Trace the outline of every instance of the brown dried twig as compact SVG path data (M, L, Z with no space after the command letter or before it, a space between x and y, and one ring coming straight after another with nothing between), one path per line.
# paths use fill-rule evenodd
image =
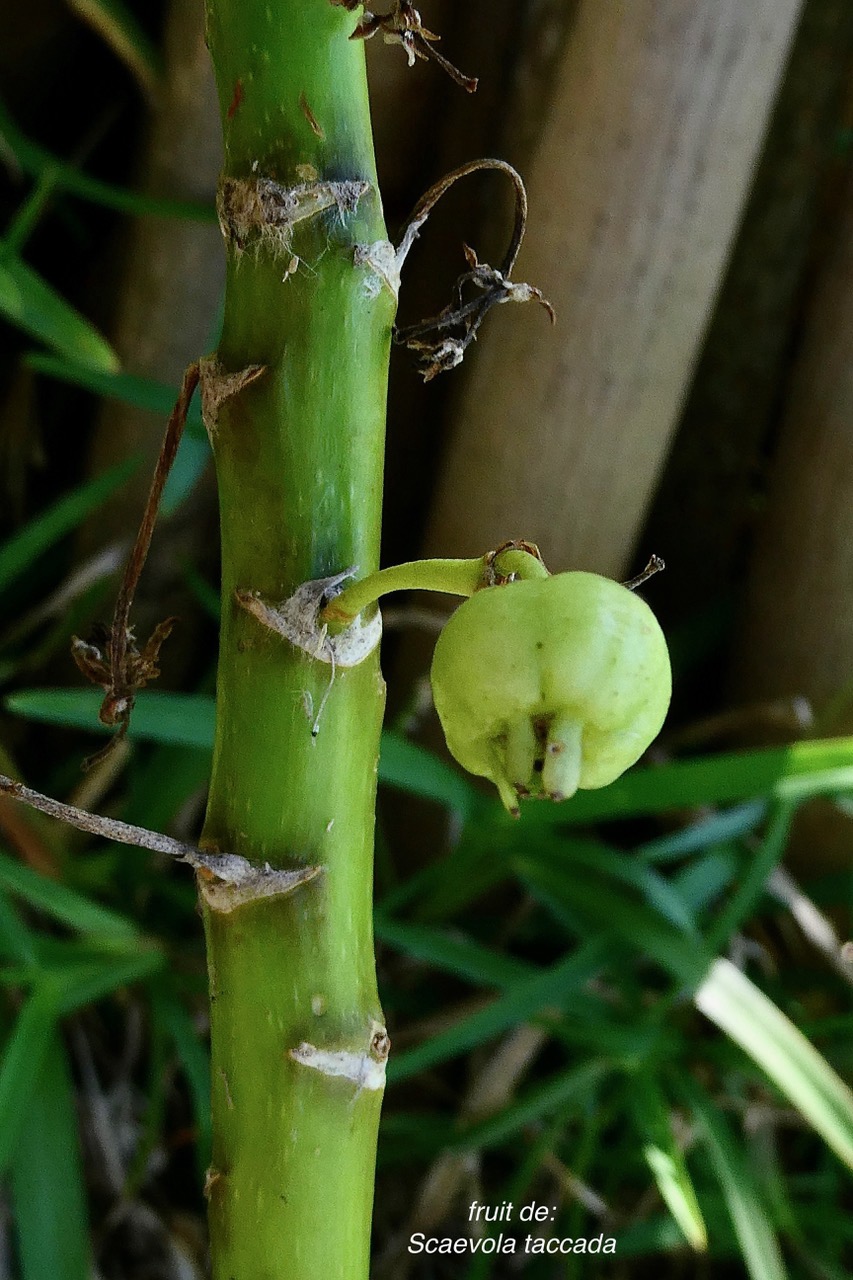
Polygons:
M190 402L199 380L199 364L194 362L186 371L178 397L169 419L136 539L127 561L110 627L98 626L89 642L73 636L71 651L78 668L92 682L106 691L98 716L102 724L119 729L106 747L84 762L84 770L104 757L126 734L137 691L159 675L158 659L161 646L170 633L177 619L169 618L158 624L141 650L137 646L133 630L129 624L129 615L137 585L148 554L163 490L176 455L185 424Z
M91 813L75 806L65 804L28 787L0 773L0 793L85 832L113 841L158 852L190 865L204 878L210 878L235 887L242 887L255 897L287 892L320 874L322 867L306 866L289 869L272 868L267 864L257 866L241 855L215 850L205 850L162 833Z
M423 27L419 11L407 0L393 0L390 11L384 15L378 15L366 9L350 38L366 40L381 32L386 43L399 43L406 52L410 68L417 59L435 61L458 85L470 93L476 92L478 84L477 78L466 76L434 47L441 37ZM358 7L362 0L331 0L332 4L342 6L351 12Z
M641 573L635 577L621 584L629 590L633 591L637 589L652 577L665 569L665 562L659 555L652 555L647 564Z
M479 170L494 169L509 176L515 189L515 221L510 244L499 269L480 263L474 251L464 244L463 248L470 270L459 277L455 286L455 301L435 316L395 331L395 341L417 352L425 382L456 366L463 360L466 349L476 338L479 327L491 308L501 303L537 301L548 313L552 323L555 319L553 308L539 289L525 283L514 283L510 278L524 235L527 217L527 196L523 181L515 169L505 161L494 159L480 159L466 164L448 174L426 192L418 203L406 224L397 254L397 262L401 265L435 205L457 180ZM463 292L470 283L480 292L466 301Z

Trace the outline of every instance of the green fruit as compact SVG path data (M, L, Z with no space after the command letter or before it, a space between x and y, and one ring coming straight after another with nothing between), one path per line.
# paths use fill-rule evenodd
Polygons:
M605 787L635 762L659 733L671 699L671 672L666 640L647 603L619 583L590 573L570 572L540 580L513 581L479 590L459 607L442 631L435 649L431 675L435 703L451 752L463 767L494 782L508 811L518 813L518 796L541 795L560 801L578 790Z

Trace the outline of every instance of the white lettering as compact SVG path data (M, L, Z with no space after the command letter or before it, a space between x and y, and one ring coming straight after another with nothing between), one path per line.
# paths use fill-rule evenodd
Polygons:
M500 1253L504 1254L517 1252L517 1240L512 1236L506 1236L502 1233L496 1237L488 1236L478 1238L462 1237L428 1237L423 1233L418 1232L410 1236L407 1251L411 1254L458 1254L467 1252L476 1253L481 1252L485 1254Z

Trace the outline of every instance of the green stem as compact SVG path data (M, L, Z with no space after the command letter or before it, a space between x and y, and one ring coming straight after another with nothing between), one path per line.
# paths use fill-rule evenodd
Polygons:
M399 590L423 590L468 597L498 578L541 579L549 576L548 571L540 559L528 552L515 548L510 548L500 552L491 559L487 556L473 559L434 559L402 563L371 574L339 593L321 612L321 620L327 623L333 632L349 625L359 613L385 595Z
M362 45L349 39L356 18L327 0L208 0L208 32L223 117L228 268L223 340L206 372L207 423L213 437L221 506L223 605L214 766L203 842L276 867L320 866L322 873L290 894L248 901L208 892L205 909L211 989L213 1160L209 1181L212 1271L216 1280L366 1280L384 1041L375 977L371 916L372 858L376 768L385 695L376 652L348 670L333 670L270 632L235 602L237 589L281 601L301 583L360 564L368 573L378 565L386 384L394 298L354 261L356 245L374 245L386 237L376 185ZM283 227L279 212L295 200L304 216ZM240 390L240 373L263 364L264 375ZM311 725L327 691L318 737Z

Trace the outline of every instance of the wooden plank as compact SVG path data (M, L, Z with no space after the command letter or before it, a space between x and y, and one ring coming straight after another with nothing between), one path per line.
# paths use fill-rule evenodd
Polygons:
M538 149L529 169L530 229L516 275L542 287L558 310L558 328L552 332L538 308L507 307L488 320L460 396L427 540L431 554L474 554L515 535L539 541L551 568L582 567L616 575L624 571L677 422L739 220L801 8L801 0L581 0L568 41Z
M832 228L804 322L802 343L795 365L773 468L767 508L761 521L747 585L743 625L736 643L737 692L750 699L800 694L808 698L820 709L846 689L846 705L826 730L846 733L853 724L853 178L847 180L837 221Z

